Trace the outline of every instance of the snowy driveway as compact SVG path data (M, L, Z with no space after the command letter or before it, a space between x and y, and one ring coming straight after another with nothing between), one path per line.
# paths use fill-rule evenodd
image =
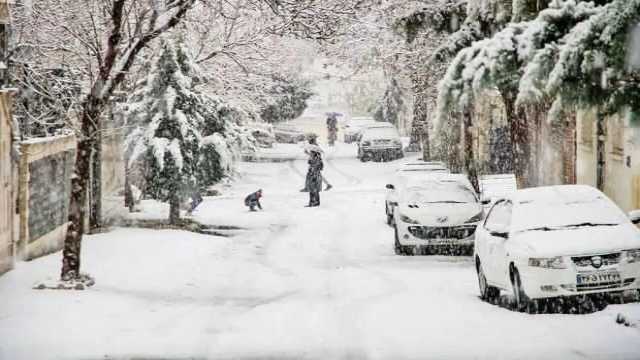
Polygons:
M337 158L327 161L325 174L335 189L321 194L321 208L305 209L306 194L299 192L306 169L303 161L243 165L244 178L218 198L207 198L194 216L202 222L219 225L235 225L249 228L230 239L182 232L124 229L89 237L83 246L84 270L96 277L97 285L84 292L31 291L32 283L58 274L61 255L57 254L24 264L0 278L0 359L183 359L187 358L226 359L564 359L640 359L640 329L615 324L617 313L640 314L640 304L615 305L591 315L530 315L517 313L479 301L475 274L470 259L451 257L400 257L393 254L391 229L384 224L384 185L394 169L385 164L361 163L354 159ZM265 212L248 213L242 203L243 196L263 187Z

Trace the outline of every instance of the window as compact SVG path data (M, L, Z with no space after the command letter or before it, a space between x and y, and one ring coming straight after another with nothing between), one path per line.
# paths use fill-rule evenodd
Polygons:
M495 204L488 215L484 225L485 229L492 231L501 231L509 228L511 221L512 204L508 201L504 200Z

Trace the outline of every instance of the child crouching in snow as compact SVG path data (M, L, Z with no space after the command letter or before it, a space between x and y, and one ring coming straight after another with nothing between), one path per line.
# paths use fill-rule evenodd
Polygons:
M261 211L262 209L262 205L261 207L260 199L262 196L262 189L259 189L259 190L253 193L248 195L245 199L245 206L248 206L250 209L250 211L256 211L256 205Z

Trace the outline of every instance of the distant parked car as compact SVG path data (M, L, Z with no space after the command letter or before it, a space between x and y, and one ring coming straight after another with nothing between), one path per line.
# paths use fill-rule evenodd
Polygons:
M539 299L591 295L606 293L620 293L624 290L636 290L640 288L640 230L632 225L633 221L640 222L640 214L632 214L628 217L603 193L592 187L581 185L560 185L519 190L496 201L483 222L476 231L475 261L481 298L488 301L498 297L503 290L512 293L518 310L535 310Z
M303 131L292 125L286 124L281 124L275 126L273 131L275 136L275 140L279 143L297 143L305 140L305 135Z
M391 127L385 126L375 127L371 127L364 130L358 144L358 157L363 163L370 160L385 161L394 160L404 157L400 136L396 128L391 125Z
M375 119L368 117L355 117L351 119L343 122L342 128L343 140L346 143L350 143L357 142L362 130L368 125L375 123Z
M394 248L397 255L432 254L470 255L473 253L474 235L477 224L483 219L483 209L473 188L464 175L458 174L438 174L428 178L415 181L409 181L399 193L397 205L393 213L394 237Z
M488 205L494 202L496 199L507 196L517 190L517 184L515 174L495 174L493 175L483 175L479 176L479 182L480 198L483 203Z
M251 134L255 139L259 147L264 148L273 148L274 144L276 141L275 136L269 130L264 129L255 128L251 130Z
M443 164L438 162L431 162L416 161L403 164L398 168L398 172L406 173L409 172L428 172L441 171L449 173L449 169Z

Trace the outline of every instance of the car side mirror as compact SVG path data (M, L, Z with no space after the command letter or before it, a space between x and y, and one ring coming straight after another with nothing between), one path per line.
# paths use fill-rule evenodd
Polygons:
M505 226L501 224L497 224L493 229L488 229L491 236L498 237L506 239L508 239L509 235L509 230L508 232L507 226Z
M638 225L640 224L640 210L634 210L630 212L629 213L628 215L632 223Z
M508 232L500 231L490 231L490 235L495 237L499 237L504 239L508 239L509 237L509 236Z
M484 199L480 199L482 200L480 201L482 205L488 205L492 202L491 201L490 199L482 198Z
M386 188L391 190L395 189L395 186L392 184L388 184L387 183Z

